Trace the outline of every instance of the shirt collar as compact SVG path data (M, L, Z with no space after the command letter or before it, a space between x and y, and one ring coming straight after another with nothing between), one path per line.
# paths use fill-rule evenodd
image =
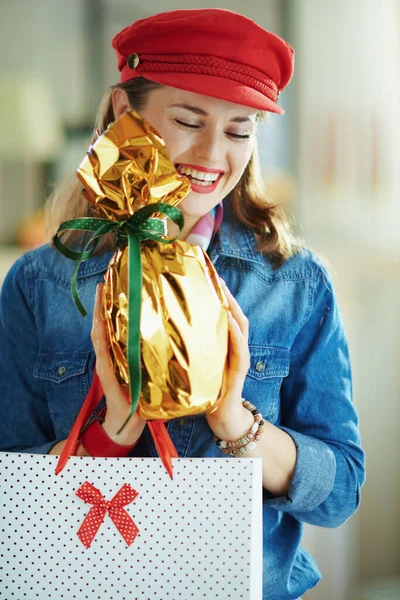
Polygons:
M211 244L208 253L212 261L215 261L219 255L222 255L264 265L265 263L262 253L257 250L257 244L254 232L238 221L234 215L229 199L224 199L224 214L222 223L219 230Z

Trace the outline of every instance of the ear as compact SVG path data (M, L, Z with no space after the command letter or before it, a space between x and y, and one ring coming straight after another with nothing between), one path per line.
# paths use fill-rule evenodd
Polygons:
M112 98L113 110L115 119L117 119L125 112L132 109L132 107L129 102L127 94L123 89L117 87L113 90L112 94Z

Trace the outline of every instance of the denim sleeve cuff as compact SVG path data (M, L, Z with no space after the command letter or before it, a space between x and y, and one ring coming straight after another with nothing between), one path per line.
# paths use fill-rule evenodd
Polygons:
M60 440L56 440L31 447L25 447L21 448L15 447L11 450L2 450L2 452L16 453L25 454L49 454L50 450L59 442L63 440L61 438Z
M333 452L326 443L284 427L279 427L293 438L297 451L297 459L295 468L288 492L286 497L269 498L264 499L264 504L272 508L276 508L284 512L306 512L314 510L327 498L333 488L336 472L336 460Z

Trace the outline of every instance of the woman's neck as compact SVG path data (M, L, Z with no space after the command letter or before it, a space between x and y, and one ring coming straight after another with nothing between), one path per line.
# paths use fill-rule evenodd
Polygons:
M179 240L184 241L197 223L200 219L200 217L184 217L184 227L179 235L179 227L172 221L168 217L167 222L168 232L168 236L172 237L179 236Z

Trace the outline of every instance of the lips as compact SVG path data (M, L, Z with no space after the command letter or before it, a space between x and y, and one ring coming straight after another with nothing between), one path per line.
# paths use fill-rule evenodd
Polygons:
M213 169L197 165L193 165L184 163L176 163L175 168L180 174L188 177L190 181L192 190L197 193L205 194L213 192L216 188L220 180L224 174L224 171L217 169ZM214 180L215 174L218 177Z
M207 194L213 192L216 188L218 186L219 182L223 176L222 172L218 177L216 181L205 186L194 182L193 180L189 178L192 190L194 192L202 194Z
M204 167L202 166L183 163L175 163L175 168L179 170L178 167L187 167L191 169L207 173L211 173L215 174L215 173L219 174L223 174L225 171L220 169L216 169Z

